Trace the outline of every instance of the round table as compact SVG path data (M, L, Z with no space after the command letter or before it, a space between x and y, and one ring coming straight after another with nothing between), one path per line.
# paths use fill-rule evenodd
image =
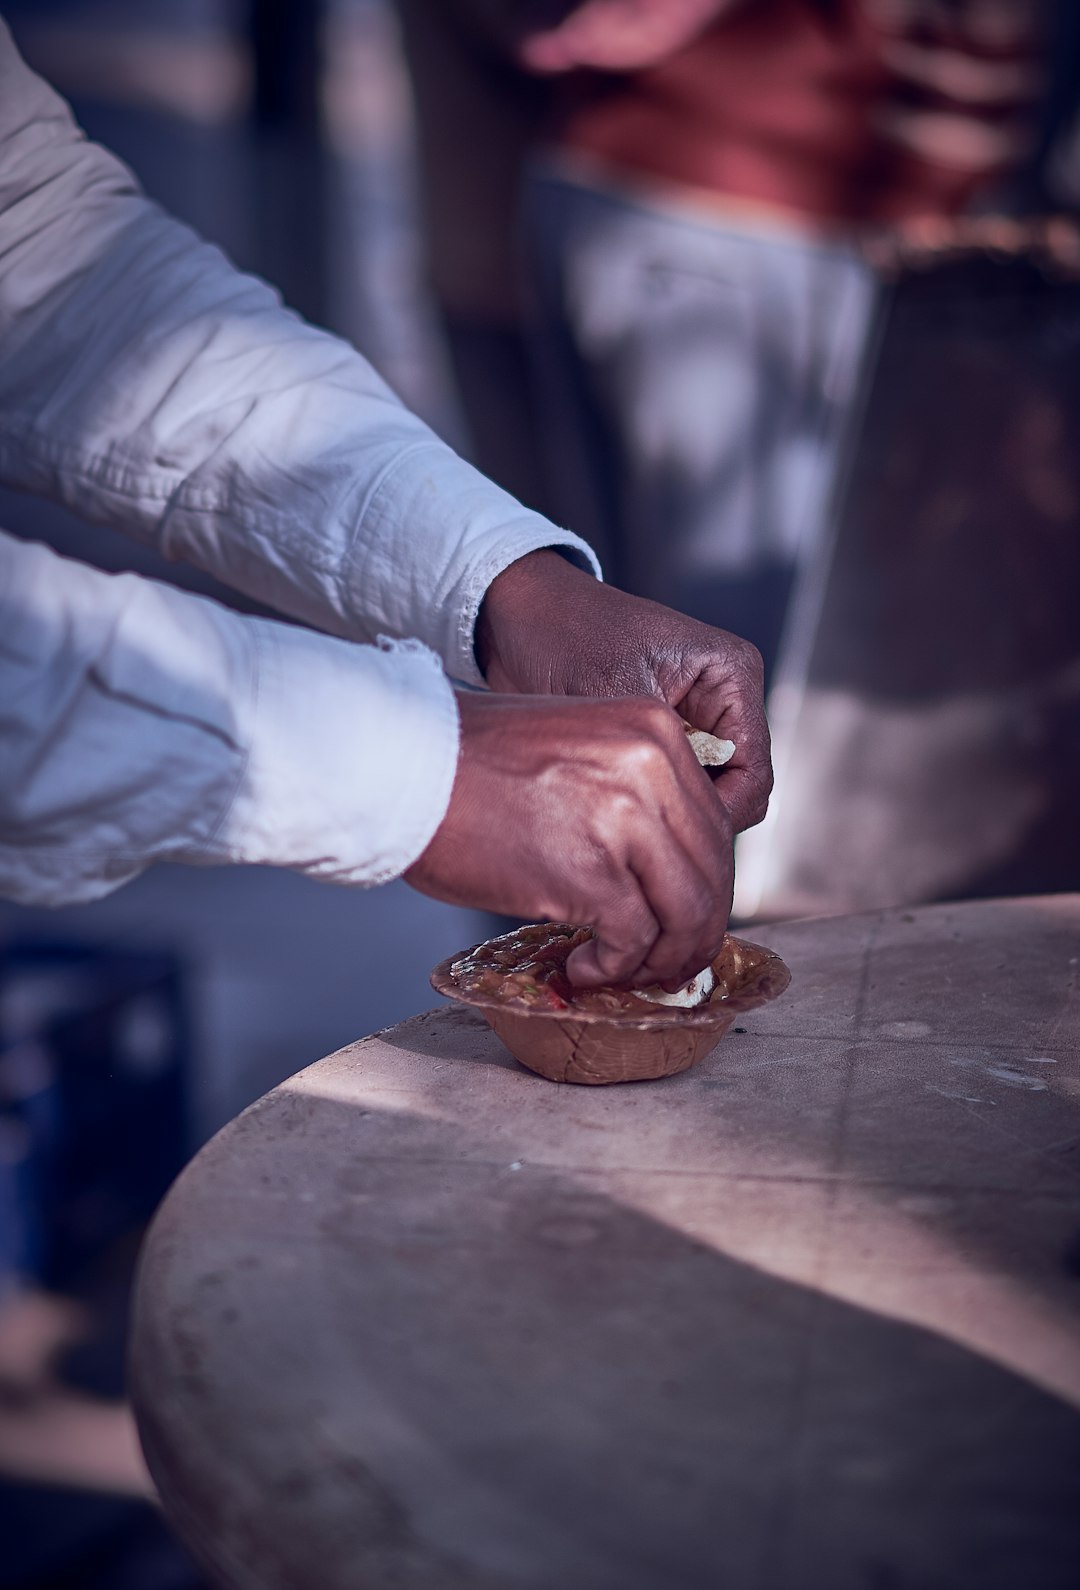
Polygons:
M757 930L791 965L792 986L685 1075L601 1089L548 1083L520 1068L473 1012L449 1005L362 1040L299 1073L234 1120L191 1163L162 1205L144 1250L132 1342L132 1392L146 1452L170 1519L217 1584L256 1590L1026 1590L1076 1590L1080 1568L1080 896L1055 896L804 921Z

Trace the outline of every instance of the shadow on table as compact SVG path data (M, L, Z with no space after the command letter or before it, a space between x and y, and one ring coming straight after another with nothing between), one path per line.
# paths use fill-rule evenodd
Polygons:
M380 1583L445 1590L715 1590L720 1583L743 1590L1073 1590L1080 1543L1080 1412L1020 1376L930 1331L887 1319L736 1261L554 1169L508 1164L495 1134L385 1106L320 1097L296 1087L269 1095L206 1148L169 1198L147 1248L135 1340L133 1389L152 1469L181 1532L228 1584L302 1590L316 1566L321 1590Z
M825 932L821 954L812 949L813 927L796 923L755 930L753 936L777 947L790 960L797 1003L784 1000L744 1016L745 1036L733 1033L687 1077L604 1089L614 1112L652 1097L657 1117L651 1135L642 1124L642 1145L654 1152L658 1132L678 1132L695 1165L717 1175L776 1177L831 1186L841 1180L967 1259L982 1257L994 1270L1080 1314L1080 1080L1070 1047L1078 969L1069 965L1065 934L1051 951L1047 925L1050 901L1009 901L1007 921L992 941L965 926L964 908L937 907L928 915L898 912L851 918L851 963L862 966L860 993L850 1007L839 993L844 956ZM446 1006L379 1035L381 1042L401 1052L528 1077L497 1041L452 1043L452 1034L484 1033L481 1017L463 1006ZM606 1123L593 1089L544 1089L500 1099L488 1114L520 1112L523 1137L539 1125L546 1148L558 1147L558 1121L587 1113ZM942 1013L983 981L987 987L955 1041L938 1037L949 1025ZM410 1074L410 1088L445 1116L456 1104L435 1079ZM720 1105L696 1112L681 1098L707 1083L723 1091ZM578 1098L576 1111L556 1099Z

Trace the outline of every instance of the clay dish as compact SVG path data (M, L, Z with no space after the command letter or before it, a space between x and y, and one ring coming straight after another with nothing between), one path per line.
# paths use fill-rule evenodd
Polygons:
M431 985L442 995L477 1008L515 1059L527 1068L552 1081L595 1085L657 1079L684 1071L710 1052L738 1017L780 995L789 984L790 972L778 955L765 948L728 934L712 965L719 983L731 987L731 992L691 1009L657 1007L656 1013L526 1009L501 1000L497 994L463 992L452 968L481 946L447 957L431 973ZM525 928L487 943L510 944Z

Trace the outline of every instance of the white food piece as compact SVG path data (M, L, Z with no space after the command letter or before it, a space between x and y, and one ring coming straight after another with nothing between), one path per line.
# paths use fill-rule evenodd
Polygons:
M734 742L717 737L704 731L688 729L687 736L694 754L701 765L707 767L720 767L727 763L734 754L736 748Z
M659 984L636 990L639 996L654 1003L682 1008L692 1008L706 1002L716 985L716 976L711 966L707 966L679 989L671 993L666 992Z
M679 1008L694 1008L707 1000L716 986L716 978L711 966L707 966L679 989L669 994L659 984L637 990L639 996L653 1003ZM701 766L723 766L733 755L736 748L734 742L716 737L705 731L696 730L684 720L688 741Z

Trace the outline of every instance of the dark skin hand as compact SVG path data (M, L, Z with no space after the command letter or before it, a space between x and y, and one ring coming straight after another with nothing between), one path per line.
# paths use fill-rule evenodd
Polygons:
M737 833L763 819L772 787L770 736L764 707L762 661L755 647L739 637L598 582L560 554L545 549L512 563L490 586L478 618L475 643L478 662L491 690L613 698L648 695L667 703L696 727L734 742L737 750L715 785Z
M571 955L567 971L577 984L683 982L711 958L723 939L733 887L732 825L706 774L698 767L676 714L656 700L633 698L611 703L564 697L461 694L462 748L449 811L426 852L405 875L408 882L437 898L527 917L590 923L596 937Z
M736 637L600 584L556 553L543 551L522 558L492 582L475 631L478 660L495 695L461 693L462 743L449 812L427 849L405 876L413 886L440 899L526 917L590 923L596 936L572 955L567 970L580 987L616 982L680 984L714 957L723 939L732 898L734 833L762 819L771 786L768 732L763 709L760 659L754 648ZM696 763L679 718L735 742L737 754L714 782Z

